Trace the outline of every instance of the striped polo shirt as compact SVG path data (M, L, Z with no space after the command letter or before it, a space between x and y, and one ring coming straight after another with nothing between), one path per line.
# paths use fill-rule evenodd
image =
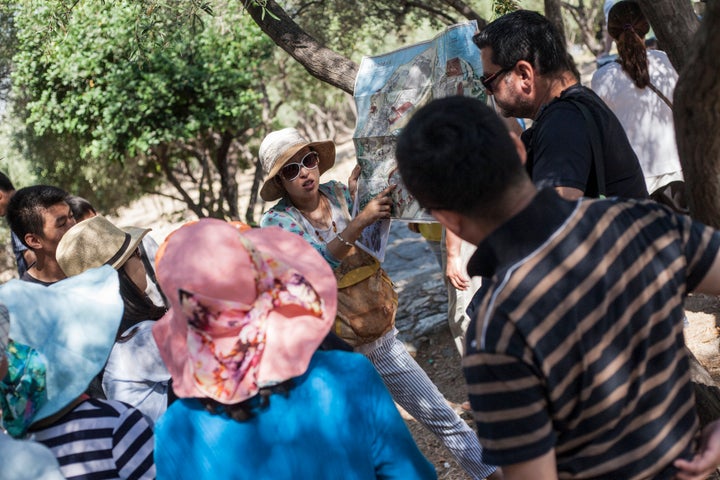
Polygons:
M559 478L672 478L672 462L679 457L691 458L698 426L683 335L683 298L703 279L720 248L720 233L649 201L588 200L565 201L550 189L539 192L528 207L485 238L470 261L468 272L488 278L478 294L477 316L469 327L467 353L463 365L486 462L498 465L514 464L536 458L555 448Z
M151 425L138 410L120 402L108 400L88 399L81 403L50 426L34 432L33 439L45 445L53 452L59 463L61 471L67 479L78 480L129 479L155 479L155 467L153 458L154 438Z

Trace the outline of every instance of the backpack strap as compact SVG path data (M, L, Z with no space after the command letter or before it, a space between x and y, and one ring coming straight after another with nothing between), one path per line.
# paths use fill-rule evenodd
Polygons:
M656 87L650 82L649 81L648 86L653 92L657 94L660 99L672 110L673 106L671 101Z

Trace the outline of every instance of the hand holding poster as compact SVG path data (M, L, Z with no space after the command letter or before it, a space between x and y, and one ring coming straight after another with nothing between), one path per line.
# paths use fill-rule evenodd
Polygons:
M474 21L451 26L431 40L382 55L363 58L356 80L354 94L358 115L354 137L357 159L361 168L355 211L362 208L376 195L389 185L398 185L392 193L393 203L392 218L411 222L433 222L432 217L424 211L404 187L398 173L394 155L397 136L415 111L433 99L454 95L465 95L485 100L485 92L480 81L482 67L479 50L471 40L478 27ZM389 229L389 220L364 229L360 242L377 258L382 259Z

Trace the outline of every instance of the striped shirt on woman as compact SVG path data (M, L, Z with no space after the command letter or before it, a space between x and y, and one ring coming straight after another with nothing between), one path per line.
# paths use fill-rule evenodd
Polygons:
M488 277L478 295L477 315L468 332L468 348L464 368L486 462L502 465L524 462L555 450L559 478L673 478L672 462L679 457L690 459L695 448L693 437L698 427L683 334L683 298L703 280L720 248L720 233L649 201L583 200L572 202L562 199L552 190L542 190L529 206L482 241L467 267L470 274Z
M151 425L139 411L121 402L108 400L88 399L81 403L50 426L33 432L35 440L50 448L60 464L61 471L67 479L78 480L130 479L155 479L155 467L153 458L154 444L154 437Z

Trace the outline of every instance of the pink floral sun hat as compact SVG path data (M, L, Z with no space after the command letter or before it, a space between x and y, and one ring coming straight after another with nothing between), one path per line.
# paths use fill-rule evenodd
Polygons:
M337 309L337 288L334 275L326 261L301 237L276 227L239 232L237 228L221 220L203 219L180 228L171 234L161 248L164 252L157 262L157 278L171 305L170 310L152 329L163 359L173 379L173 388L178 397L210 398L227 405L241 402L255 395L261 387L273 385L301 375L306 371L312 356L332 326Z

